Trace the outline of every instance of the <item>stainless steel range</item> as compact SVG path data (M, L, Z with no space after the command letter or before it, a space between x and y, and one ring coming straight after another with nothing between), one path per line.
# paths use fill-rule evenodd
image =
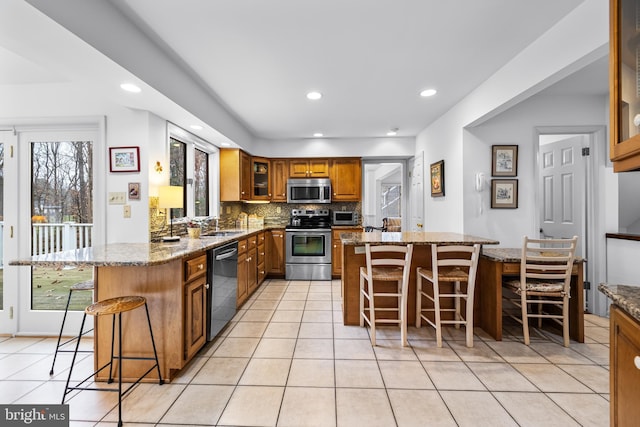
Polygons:
M285 260L286 264L285 278L289 280L331 280L331 228L330 211L326 209L292 209L289 225L285 229L286 242L285 246L286 256Z

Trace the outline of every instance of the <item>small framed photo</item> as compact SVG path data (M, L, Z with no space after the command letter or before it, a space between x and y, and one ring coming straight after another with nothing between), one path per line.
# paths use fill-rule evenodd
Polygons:
M491 208L514 209L518 207L518 179L491 179Z
M492 176L499 177L513 177L517 176L518 145L492 145Z
M140 200L141 196L140 195L140 183L129 183L128 186L128 196L129 200Z
M140 172L139 151L139 147L109 147L110 159L110 172Z
M431 195L433 197L442 197L445 195L444 184L444 160L442 160L431 164L430 169Z

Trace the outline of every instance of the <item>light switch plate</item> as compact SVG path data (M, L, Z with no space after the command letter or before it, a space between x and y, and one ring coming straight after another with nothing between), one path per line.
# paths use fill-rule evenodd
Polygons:
M116 205L120 204L123 205L125 204L126 194L125 192L110 192L108 196L108 203L111 205Z
M123 217L126 218L131 218L131 206L129 205L124 205L123 208Z

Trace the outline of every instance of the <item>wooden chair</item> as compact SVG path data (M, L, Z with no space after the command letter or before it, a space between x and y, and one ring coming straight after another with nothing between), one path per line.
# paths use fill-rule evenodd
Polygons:
M403 346L407 346L407 307L408 287L413 247L413 243L405 246L395 245L375 245L365 244L366 267L360 267L360 326L364 326L364 322L368 323L371 329L371 339L372 345L376 346L376 323L399 324L401 332L401 342ZM391 293L388 289L383 291L375 289L382 285L378 282L397 282L397 289ZM375 312L397 312L397 318L378 318ZM387 305L383 307L380 300L390 298L396 299L397 303L392 308ZM389 254L396 254L403 257L392 258ZM365 298L369 303L365 306Z
M388 218L383 218L383 227L384 231L389 232L400 232L402 231L401 226L401 218L399 217L386 217Z
M450 246L431 244L432 258L432 270L420 267L417 270L416 311L416 327L420 327L423 319L436 330L437 347L442 347L442 324L454 324L456 329L465 324L466 332L466 347L473 347L473 314L475 281L480 249L480 245L454 245ZM454 299L454 308L443 308L441 299ZM423 297L433 301L433 308L423 308L422 303ZM429 282L432 286L432 292L430 293L423 289L423 281ZM446 283L451 285L452 290L444 293L441 285ZM442 319L442 313L449 312L453 313L453 319ZM465 316L461 314L461 300L465 300L466 305ZM433 312L434 319L433 321L425 314ZM461 282L466 282L466 290L461 286Z
M562 325L564 346L569 347L569 306L571 275L577 242L576 236L570 239L531 239L525 236L523 242L520 272L520 277L503 281L503 290L512 291L510 298L508 292L504 293L502 297L521 309L521 317L506 313L523 325L524 342L529 346L530 340L528 318L538 318L538 326L542 328L542 319L551 319ZM529 306L538 307L537 314L530 311ZM543 308L552 308L552 311L543 311Z

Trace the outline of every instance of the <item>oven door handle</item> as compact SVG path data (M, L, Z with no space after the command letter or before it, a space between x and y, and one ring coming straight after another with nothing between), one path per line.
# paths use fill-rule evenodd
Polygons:
M215 260L218 261L219 261L233 257L237 252L238 250L234 248L234 249L231 250L223 253L219 255L216 255Z

